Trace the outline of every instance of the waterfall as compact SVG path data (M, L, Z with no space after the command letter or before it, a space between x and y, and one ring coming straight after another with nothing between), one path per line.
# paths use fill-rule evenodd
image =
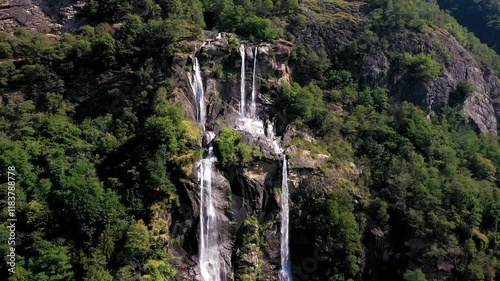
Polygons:
M256 99L257 91L256 86L257 88L256 81L256 72L257 60L258 50L258 46L256 46L254 52L254 63L253 68L252 85L252 89L251 98L252 98L251 102L250 113L252 117L256 115Z
M214 165L216 158L213 153L213 149L211 141L208 146L208 154L201 162L199 174L201 195L200 202L200 254L199 261L202 281L221 281L226 280L227 275L224 262L221 258L219 246L220 243L219 238L216 210L214 204L214 197L212 193L212 177L214 173ZM209 132L210 136L214 136L213 133Z
M280 240L281 248L280 250L281 260L280 281L290 281L292 280L291 276L289 254L289 192L288 188L287 165L287 161L286 156L287 155L283 154L282 181L281 204L282 204L281 211L281 238Z
M200 124L204 125L206 121L206 110L204 94L204 90L199 63L196 56L194 59L194 67L193 65L194 74L188 75L190 85L193 92L195 96L195 99L197 103L196 110L197 108L197 114L196 119Z
M427 98L427 113L426 118L430 121L431 119L432 105L434 101L434 100L428 93Z
M212 191L212 179L215 172L215 167L216 157L214 156L212 142L215 137L214 132L205 132L205 136L207 137L208 149L206 157L200 161L200 165L198 173L198 177L200 181L200 230L199 253L199 263L201 275L201 281L226 281L229 270L226 269L225 263L221 256L217 215L217 211L215 205L216 198ZM195 54L194 58L193 73L188 74L189 83L195 96L197 113L196 116L197 121L204 127L206 122L206 110L203 81L202 80L199 62ZM203 47L205 43L200 46Z
M244 117L246 116L245 107L246 94L245 93L245 56L246 58L245 46L242 44L239 49L240 49L240 53L242 61L241 66L241 74L240 93L240 115Z

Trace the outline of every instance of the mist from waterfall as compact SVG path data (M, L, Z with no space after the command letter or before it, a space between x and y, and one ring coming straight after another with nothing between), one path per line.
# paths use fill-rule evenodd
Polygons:
M280 277L281 281L291 281L290 261L289 248L289 193L288 184L287 161L286 156L287 155L283 154L282 175L282 179L281 202L282 205L281 210L281 237L280 241L281 249L280 247L281 264Z
M256 46L254 52L254 61L252 79L252 88L251 99L250 113L253 118L256 114L256 98L257 94L256 75L257 58L258 52L258 46Z
M246 54L245 47L242 43L239 48L242 61L241 64L241 72L240 93L240 115L244 117L246 116L246 108L245 110L246 104L246 100L245 85L246 87L245 80L245 75L246 77L245 70L245 60Z

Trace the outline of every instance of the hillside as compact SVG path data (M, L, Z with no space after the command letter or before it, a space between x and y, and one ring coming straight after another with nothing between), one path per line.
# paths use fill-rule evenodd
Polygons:
M498 52L500 51L500 2L496 0L473 1L465 0L458 1L440 0L438 2L441 8L449 10L454 17L464 26L468 28L472 32L480 39Z
M4 255L0 276L7 280L117 281L162 280L242 281L453 280L500 280L500 146L497 127L500 121L500 56L463 27L434 0L301 0L150 0L146 1L124 0L10 0L0 6L0 167L5 179L0 194L2 251ZM11 247L15 247L15 265L12 260ZM10 226L15 216L15 232Z

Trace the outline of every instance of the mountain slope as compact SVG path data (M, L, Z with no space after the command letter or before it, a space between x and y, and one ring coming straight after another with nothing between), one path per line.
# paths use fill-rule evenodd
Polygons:
M500 25L500 2L496 0L475 1L463 0L459 1L439 0L438 2L441 8L444 9L449 10L453 16L457 19L459 23L466 27L485 43L486 43L498 52L500 51Z
M281 258L282 183L286 164L290 202L290 273L294 280L497 280L500 275L500 147L497 131L499 112L499 56L437 7L436 1L381 0L377 1L307 0L302 1L90 0L82 5L68 1L41 1L44 25L38 27L0 32L0 170L16 172L16 274L8 276L9 263L0 264L2 277L11 280L120 280L201 280L207 265L199 265L201 248L215 252L228 280L280 280ZM212 210L219 243L200 245L201 226L210 221L203 217L208 179L201 183L201 166L210 163ZM53 29L57 10L67 5L79 5L78 18L90 23L77 29ZM0 209L8 210L8 189L1 189ZM8 238L7 214L3 211L0 236ZM242 96L250 109L255 100L255 114L244 116ZM24 12L40 8L24 0ZM7 254L9 245L2 243L0 249ZM200 118L203 103L206 120Z

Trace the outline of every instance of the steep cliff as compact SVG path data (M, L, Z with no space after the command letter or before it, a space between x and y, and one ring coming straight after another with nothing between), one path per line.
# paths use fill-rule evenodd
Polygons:
M222 197L227 198L225 205L217 207L221 212L219 233L224 235L221 239L223 255L227 267L233 267L236 273L253 272L254 276L248 280L277 280L280 267L279 221L281 176L282 165L279 156L275 152L273 124L279 116L271 112L271 101L269 96L261 90L290 81L291 74L288 64L288 60L291 53L291 43L284 41L277 41L273 43L255 44L240 41L245 46L247 93L252 91L252 67L255 54L258 60L256 66L258 98L256 116L249 118L242 118L239 112L241 79L235 74L240 72L242 62L238 45L230 44L238 39L232 34L224 34L218 39L207 40L198 50L199 42L182 42L181 46L192 46L194 52L184 53L176 53L174 60L174 77L178 91L175 97L177 103L181 104L186 115L196 120L197 102L189 84L186 73L193 69L193 53L199 58L207 106L207 121L205 128L215 133L215 143L220 139L222 128L231 128L241 135L241 144L256 148L256 155L248 162L222 165L220 158L213 186ZM327 164L329 157L328 152L317 148L314 138L297 131L285 124L279 137L289 160L289 176L292 198L313 197L323 197L334 191L338 181L349 181L356 178L359 172L348 163L337 161ZM174 229L183 230L174 234L181 243L175 246L179 255L185 257L185 261L177 266L183 269L179 275L190 280L197 280L197 273L193 267L196 263L198 234L193 235L189 233L198 233L197 217L199 216L199 179L196 175L198 167L194 165L192 174L185 176L192 180L184 184L185 194L181 199L184 204L181 212L191 214L187 221L174 221ZM260 237L252 246L244 243L251 235ZM292 204L292 209L294 213L303 208L300 204L296 206ZM294 269L293 274L298 274L304 269ZM246 280L242 275L238 275L235 280ZM345 171L338 170L339 167L347 167ZM202 142L200 146L206 146L207 142Z
M85 5L86 1L68 0L7 0L0 4L0 30L10 32L12 32L19 27L23 27L29 30L42 33L59 33L75 31L86 21L77 14Z
M480 132L496 134L500 115L497 109L498 105L497 98L500 92L500 82L487 66L481 65L470 52L463 47L446 31L439 28L435 28L419 34L409 31L401 32L393 36L386 52L376 48L369 51L357 62L355 71L366 85L377 85L390 89L393 96L394 101L409 101L420 106L430 114L434 112L441 112L446 107L453 103L454 99L464 102L465 111ZM431 54L443 67L438 76L428 81L414 79L409 71L401 68L393 54L405 52L415 55L420 53ZM464 80L472 84L474 89L467 98L454 97L460 96L458 84Z
M496 134L500 114L498 77L476 47L443 26L418 18L414 14L437 15L424 0L416 10L414 1L378 1L202 1L119 1L90 1L92 9L74 14L83 4L71 1L10 1L3 10L5 38L0 38L0 166L19 168L19 213L26 221L19 225L21 237L17 280L189 280L193 281L386 280L496 280L499 270L500 148ZM83 20L83 13L91 14L92 25L65 36L33 36L28 32L11 32L19 25L40 33L72 32ZM217 32L217 28L241 33Z

